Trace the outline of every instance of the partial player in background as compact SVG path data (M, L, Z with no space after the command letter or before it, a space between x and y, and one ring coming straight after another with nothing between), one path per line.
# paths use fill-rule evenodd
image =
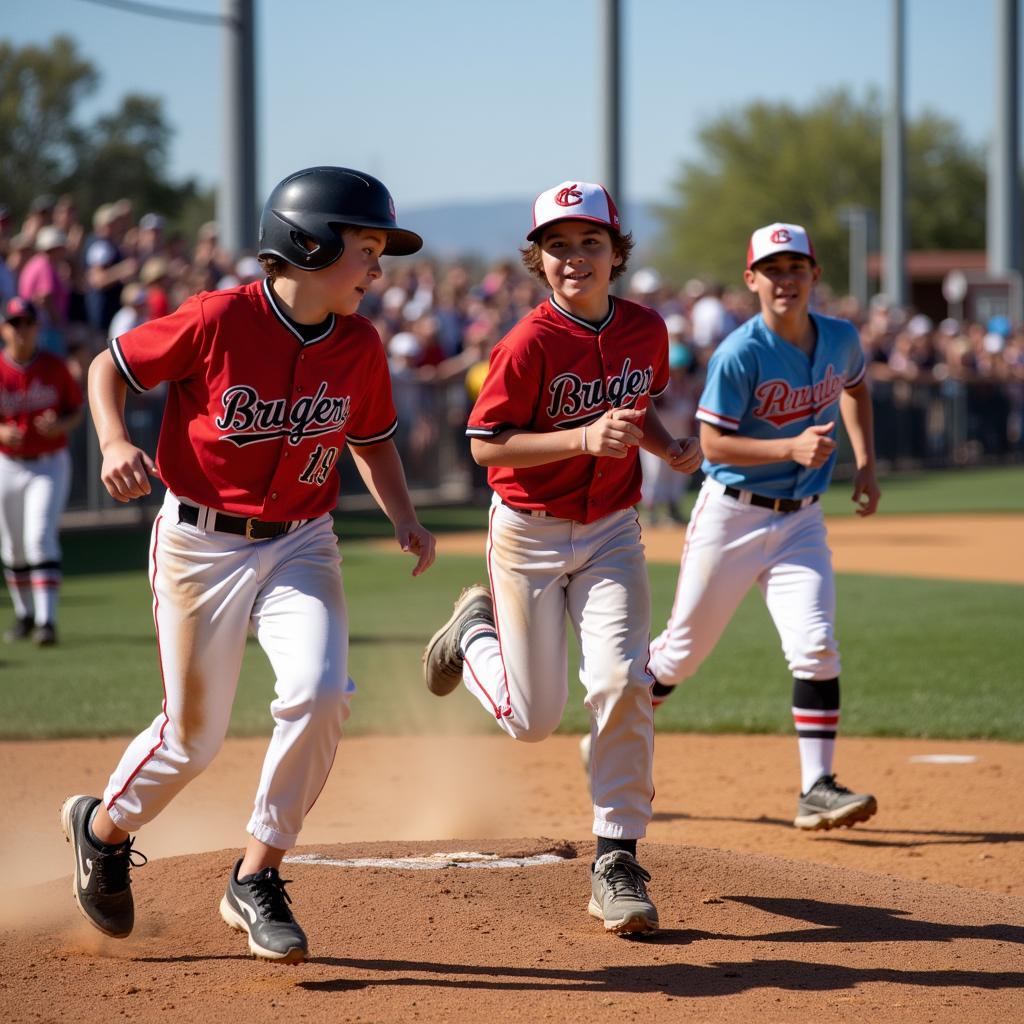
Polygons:
M810 312L811 292L821 273L807 232L799 225L776 223L756 230L750 239L744 280L759 301L761 313L731 333L713 354L698 409L706 479L693 510L685 542L674 604L665 630L651 644L650 669L657 681L652 692L657 706L669 695L673 686L694 675L713 648L746 592L755 584L760 588L776 627L793 680L792 711L801 761L801 788L794 825L803 829L827 829L865 821L877 812L875 797L839 786L833 772L833 756L840 715L840 659L835 633L835 591L831 558L819 497L828 487L836 460L835 421L841 415L857 461L852 496L861 517L875 513L880 495L875 475L872 409L858 333L851 323Z
M62 808L62 824L75 853L75 898L87 919L107 935L123 938L133 930L134 912L129 876L134 832L157 815L213 759L226 733L248 633L252 630L275 670L274 729L265 758L244 854L235 864L219 909L226 924L248 933L250 951L265 959L296 963L307 956L307 938L292 914L279 867L328 777L353 688L348 672L348 619L332 517L338 494L337 462L347 445L363 480L393 524L398 545L416 557L414 577L434 562L435 539L417 520L392 438L397 425L384 346L372 323L356 313L364 294L381 275L380 256L413 254L422 246L420 236L397 227L393 200L381 181L357 171L323 165L294 173L276 187L262 210L259 251L268 279L192 297L174 312L112 339L90 370L90 399L103 457L102 480L113 497L126 502L150 493L149 474L156 473L168 488L152 531L150 571L164 700L160 715L128 747L100 798L71 796ZM131 442L123 420L127 387L142 393L165 381L170 383L155 463Z
M57 611L61 576L60 519L68 499L71 477L68 435L83 419L81 390L62 359L38 348L39 318L36 308L28 301L14 297L5 303L0 328L4 350L0 362L0 553L3 559L5 579L14 608L15 621L3 636L8 643L30 638L41 647L57 643Z
M675 439L664 427L649 399L666 388L669 373L666 326L656 311L609 295L611 281L624 273L633 240L621 233L615 204L601 185L567 181L538 196L523 263L554 292L498 342L466 429L475 462L486 467L493 494L486 551L491 588L472 586L460 596L450 619L433 637L424 651L425 678L430 692L445 696L463 682L490 715L516 740L540 742L558 727L568 697L566 615L581 649L580 677L593 723L593 830L598 839L588 911L616 933L650 932L658 927L658 913L645 887L651 876L636 860L637 844L651 819L653 719L647 663L650 625L649 587L635 504L640 496L639 447L652 451L679 472L695 472L701 457L696 438Z
M662 422L670 433L678 437L691 435L695 427L695 417L699 387L692 375L694 361L692 352L682 339L685 321L682 316L675 314L665 319L669 337L669 383L664 393L655 400L655 407ZM663 514L672 522L685 523L687 519L681 503L691 480L689 475L675 472L669 464L655 454L642 449L640 455L643 477L641 499L641 509L646 515L648 525L657 526Z

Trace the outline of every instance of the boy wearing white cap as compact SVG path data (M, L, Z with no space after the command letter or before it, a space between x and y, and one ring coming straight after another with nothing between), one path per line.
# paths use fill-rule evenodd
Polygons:
M635 505L640 497L639 446L657 454L680 472L695 472L701 456L696 438L674 439L662 425L650 400L666 387L669 375L667 333L662 318L649 308L609 296L610 282L624 272L633 241L621 232L615 204L601 185L568 180L537 197L523 262L553 293L498 342L466 429L475 462L486 467L493 492L486 552L491 588L475 585L462 593L448 622L433 636L424 653L425 678L432 693L445 696L463 682L500 727L516 739L536 743L558 726L568 697L566 615L581 647L580 676L591 716L593 829L598 841L588 911L616 934L655 931L659 917L644 885L651 877L636 859L636 844L651 817L653 718L647 662L651 601Z
M820 273L808 233L799 225L776 223L754 230L749 243L744 281L759 298L761 313L731 333L713 354L697 412L706 478L687 531L674 604L665 630L652 642L650 669L658 681L652 690L656 707L670 694L673 686L694 675L715 644L751 585L758 584L778 632L793 681L792 715L798 738L802 780L794 824L801 829L829 829L865 821L877 811L871 794L852 792L835 781L832 764L840 711L839 687L840 659L834 631L835 603L833 572L819 497L828 487L836 459L835 415L841 415L857 461L852 494L859 517L874 514L881 494L876 481L871 402L857 330L848 322L809 312L811 293Z

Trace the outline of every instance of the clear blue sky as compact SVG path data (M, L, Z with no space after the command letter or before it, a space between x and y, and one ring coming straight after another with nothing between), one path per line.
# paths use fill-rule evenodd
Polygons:
M599 60L601 4L596 0L362 0L257 0L259 188L262 194L288 172L315 163L345 164L375 173L389 185L402 209L461 199L502 199L528 196L565 178L602 179ZM887 87L890 0L792 0L779 4L754 0L624 0L624 189L633 200L664 200L683 160L698 157L697 130L705 120L756 99L805 104L826 90L846 86L861 96ZM111 110L128 91L160 96L174 133L169 173L214 185L219 175L221 31L128 13L81 0L0 0L0 37L17 45L45 42L58 32L69 34L102 75L100 87L81 111L86 118ZM954 119L971 142L984 144L992 127L993 91L993 0L907 0L907 112L912 116L929 109ZM159 0L164 7L219 14L220 0Z

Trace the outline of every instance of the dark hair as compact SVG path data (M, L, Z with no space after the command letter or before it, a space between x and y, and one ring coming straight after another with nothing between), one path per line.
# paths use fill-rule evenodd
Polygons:
M610 281L614 281L623 275L626 271L630 256L635 244L631 233L622 233L610 228L604 228L608 233L614 250L621 258L621 262L611 270ZM543 267L542 258L542 248L539 240L520 250L522 264L530 274L544 284L548 283Z
M276 256L267 254L257 256L258 262L266 275L267 279L272 282L278 277L283 269L286 265L285 261Z

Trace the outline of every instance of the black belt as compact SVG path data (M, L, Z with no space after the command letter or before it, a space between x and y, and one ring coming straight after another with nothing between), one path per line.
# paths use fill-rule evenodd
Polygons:
M724 486L725 495L751 505L771 509L777 512L788 513L796 512L817 502L820 496L816 494L807 499L772 498L741 490L731 486Z
M274 522L235 516L216 511L213 515L213 531L243 536L250 540L260 540L271 539L287 533L292 529L308 521L302 520ZM179 521L194 526L198 525L200 511L197 507L179 502Z

